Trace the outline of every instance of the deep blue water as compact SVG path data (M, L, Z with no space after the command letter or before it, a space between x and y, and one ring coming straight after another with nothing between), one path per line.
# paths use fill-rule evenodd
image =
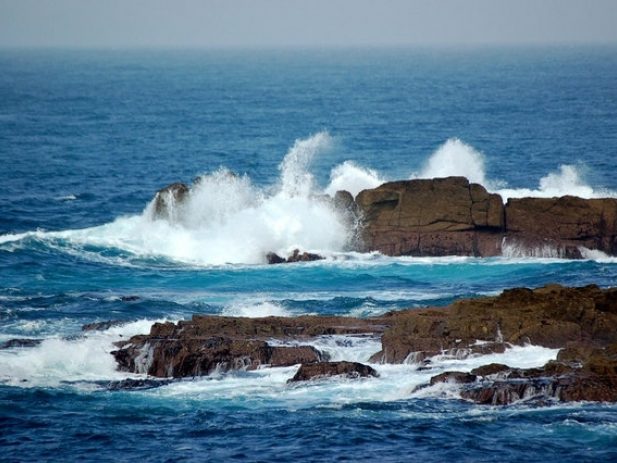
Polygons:
M343 381L293 387L284 385L292 370L251 372L184 382L149 391L109 392L101 384L119 377L109 356L112 341L144 331L156 319L178 320L196 313L248 315L321 313L366 316L400 308L447 304L457 298L496 293L505 288L549 283L617 285L617 260L600 256L582 262L515 254L498 258L397 259L349 253L335 217L314 199L343 171L342 184L352 189L362 178L399 179L427 171L426 162L447 150L457 158L450 170L471 166L495 188L540 193L549 179L561 194L615 195L617 143L617 48L600 48L224 51L114 51L0 50L0 342L17 337L48 339L41 347L0 351L0 449L6 461L286 461L443 460L478 461L613 461L617 460L617 408L611 405L478 407L441 393L421 397L411 391L422 379L410 366L383 370L381 379L354 384ZM150 221L146 208L155 191L173 181L189 182L204 174L203 187L183 221L171 224ZM277 267L262 264L266 251L284 252L297 246L324 252L327 261ZM117 318L134 324L81 338L81 324ZM311 187L309 194L290 195L285 175ZM365 360L361 344L338 354ZM236 180L211 174L223 166L241 175ZM541 355L531 351L509 361L541 361ZM284 158L301 161L279 170ZM358 169L341 164L351 159Z

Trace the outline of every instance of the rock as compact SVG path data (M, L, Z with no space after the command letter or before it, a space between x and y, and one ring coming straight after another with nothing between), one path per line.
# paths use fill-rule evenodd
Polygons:
M477 380L477 376L466 372L452 371L454 372L445 372L438 375L434 376L430 379L430 385L433 385L441 383L450 383L463 384L472 383Z
M370 366L355 362L339 361L341 362L324 362L308 364L302 364L294 376L287 382L295 382L312 380L335 376L343 376L347 378L354 379L362 377L378 377L377 372Z
M288 263L299 262L306 262L319 260L323 260L325 258L317 254L305 252L300 253L299 249L295 249L289 257L288 255L287 261Z
M509 199L505 207L500 195L488 193L484 187L470 182L465 177L429 178L385 183L377 188L360 191L355 202L362 223L358 248L362 251L379 251L388 255L406 255L429 256L452 255L493 256L505 252L510 254L576 258L582 257L581 248L599 250L611 255L617 254L617 199L586 199L570 196L555 198L527 198ZM348 207L349 198L342 194L338 201Z
M355 199L362 219L361 236L361 251L379 251L388 255L427 255L431 256L458 255L490 256L500 254L504 228L504 209L500 195L488 193L480 184L470 184L465 177L450 177L437 179L423 179L385 183L377 188L361 191Z
M560 348L575 342L589 346L602 347L617 341L617 297L614 289L604 290L592 285L580 288L568 288L557 285L551 285L533 290L522 288L505 291L499 296L456 301L449 307L438 309L410 310L389 314L388 325L382 337L382 351L374 355L371 361L381 361L387 363L400 363L414 359L418 361L430 356L444 353L456 357L502 351L507 344L522 345L528 343L554 348Z
M523 369L498 368L498 377L493 381L483 381L463 389L461 397L481 404L506 405L520 400L545 401L602 401L613 402L617 401L617 344L612 344L604 348L584 351L584 363L575 366L561 361L550 361L543 368ZM557 358L572 358L572 350L568 348ZM485 373L489 371L497 372L495 368L490 365L475 370L483 369Z
M225 372L231 370L250 370L264 365L279 366L325 361L326 357L311 346L272 346L267 342L272 339L298 340L320 335L376 333L383 331L384 327L375 320L364 320L347 317L326 317L304 316L292 318L286 317L247 318L239 317L196 316L190 320L174 323L157 323L152 326L149 335L139 335L117 343L118 350L112 352L120 370L160 377L186 377L207 375L216 372Z
M125 324L129 323L129 321L123 320L109 320L105 321L99 322L94 322L82 325L82 331L103 331L113 327L121 326Z
M490 376L494 376L507 371L512 370L507 365L496 363L493 363L481 366L472 370L471 369L471 374L478 376L484 376L482 377Z
M306 262L320 260L325 258L317 254L305 252L301 253L299 249L295 249L286 259L281 257L277 253L269 252L266 257L268 264L294 263L297 262Z
M507 227L507 242L530 249L553 248L558 255L570 258L581 258L580 247L599 250L612 255L617 254L617 199L586 199L570 196L555 198L531 198L509 199L505 207L505 212Z
M41 344L43 340L41 339L19 338L11 339L0 344L0 349L22 348L26 348L35 347Z
M274 264L287 263L286 259L281 257L277 254L273 252L269 252L266 256L267 262L269 264Z
M127 378L122 380L109 382L106 386L107 389L111 391L128 390L144 390L151 389L163 386L169 384L173 382L173 380L166 380L146 378L144 379L141 378L137 379L131 378Z
M174 183L163 188L156 193L154 200L154 218L168 220L172 221L178 218L178 209L187 197L190 191L188 186L183 183Z

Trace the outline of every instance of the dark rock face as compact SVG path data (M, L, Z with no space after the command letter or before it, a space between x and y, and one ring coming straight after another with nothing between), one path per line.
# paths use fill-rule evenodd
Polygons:
M401 363L412 358L417 361L442 352L459 357L475 353L502 352L506 343L521 345L528 343L554 348L565 347L568 343L577 342L589 345L604 346L617 341L617 289L602 290L596 286L577 288L568 288L557 285L550 285L536 290L521 288L504 291L500 296L457 301L448 308L404 311L390 314L389 326L382 335L382 350L371 359L376 362Z
M268 264L294 263L297 262L306 262L319 260L323 260L325 258L317 254L305 252L301 252L296 248L286 259L272 252L268 253L266 257Z
M134 336L130 340L117 343L119 349L112 352L121 370L161 377L191 377L232 370L251 370L263 365L280 366L327 361L326 357L311 346L272 346L266 341L273 338L282 339L296 339L329 334L356 334L381 332L384 328L374 320L362 320L345 317L317 317L307 316L292 318L281 317L245 318L206 316L194 316L192 320L174 323L154 324L149 335Z
M150 379L146 379L138 378L140 379L127 378L127 379L116 381L111 382L106 385L107 389L111 391L132 390L144 390L151 389L163 386L171 383L173 380Z
M121 326L125 324L129 323L129 321L117 320L108 320L106 321L89 323L82 326L82 331L103 331L113 327Z
M0 349L22 348L26 348L35 347L41 344L43 340L41 339L18 338L16 339L11 339L0 344Z
M504 210L501 197L495 194L489 194L482 185L472 184L465 177L450 177L439 179L425 179L384 183L379 188L361 191L355 199L363 221L361 233L362 250L367 251L377 250L387 255L423 255L430 256L453 255L475 255L490 256L499 254L504 230Z
M352 379L363 377L378 377L377 372L370 366L355 362L339 361L341 362L325 362L306 364L302 364L296 374L287 382L296 382L317 379L334 376L343 376Z
M376 250L388 255L421 255L425 256L458 255L491 256L502 254L502 242L531 254L542 253L548 250L558 257L581 258L580 247L599 250L612 255L617 254L617 199L584 199L576 197L510 199L504 207L501 196L487 192L481 185L471 183L463 177L412 180L386 183L376 188L362 191L355 200L362 219L360 251Z
M177 215L177 210L182 204L188 195L189 191L189 187L183 183L174 183L163 188L156 193L154 200L154 212L155 218L171 220L175 219Z

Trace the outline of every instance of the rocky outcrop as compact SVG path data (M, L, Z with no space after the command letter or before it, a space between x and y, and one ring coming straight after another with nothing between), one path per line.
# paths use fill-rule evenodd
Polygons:
M605 348L597 349L584 348L575 350L576 354L572 357L572 349L561 350L557 360L549 362L542 368L524 369L501 368L497 371L471 371L479 375L470 387L464 387L461 393L462 397L480 404L505 405L521 400L530 401L590 401L613 402L617 401L617 344L612 344ZM455 373L445 373L439 376L452 375Z
M480 255L487 256L499 254L504 230L504 207L500 196L488 193L480 184L471 184L465 177L451 177L440 179L430 179L390 182L373 189L361 191L355 199L362 218L361 241L363 251L377 250L387 255Z
M321 260L325 258L317 254L306 252L301 252L296 248L287 258L284 258L275 253L271 252L266 255L266 259L269 265L270 264L293 263L298 262L307 262Z
M349 379L354 379L364 377L378 377L377 372L370 366L355 362L339 361L341 362L325 362L306 364L302 364L294 376L287 382L295 382L319 379L335 376L342 376Z
M298 340L321 335L376 333L383 331L383 326L376 320L362 320L345 317L316 317L306 316L294 318L278 317L254 318L203 316L194 316L192 320L152 325L149 335L139 335L117 344L119 349L112 353L118 364L120 370L160 377L192 377L233 370L251 370L265 365L278 366L313 363L328 360L326 356L312 347L304 345L287 346L271 345L270 339Z
M570 258L581 258L580 248L595 249L613 255L617 254L617 199L586 199L570 196L558 198L532 198L510 199L505 206L507 242L530 250L547 248L555 250L557 255Z
M157 192L154 198L154 218L160 219L173 220L177 218L178 210L189 193L189 187L183 183L173 183L163 188Z
M374 355L372 360L388 363L401 363L407 361L420 361L425 358L439 354L462 356L503 351L506 343L518 345L529 343L554 348L565 347L568 343L577 342L592 346L603 346L617 341L617 289L603 290L593 285L580 288L569 288L556 285L550 285L534 290L523 288L507 290L498 296L457 301L447 308L405 311L388 314L390 327L386 329L382 337L382 351Z
M440 256L445 255L495 256L507 252L517 254L577 258L582 257L581 248L597 250L613 255L617 254L617 199L584 199L576 197L509 199L505 207L500 195L488 193L485 188L462 177L419 179L386 183L374 189L364 190L358 194L355 201L362 220L359 246L361 251L379 251L388 255Z

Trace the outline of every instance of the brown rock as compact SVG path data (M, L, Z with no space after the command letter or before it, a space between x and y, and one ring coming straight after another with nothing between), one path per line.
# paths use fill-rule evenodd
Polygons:
M377 372L370 366L355 362L350 362L342 361L340 362L326 362L307 364L302 364L296 374L287 382L294 382L311 380L334 376L343 376L352 379L363 377L378 377Z
M614 290L602 290L596 286L577 288L568 288L557 285L551 285L531 291L525 288L506 290L500 296L457 301L448 308L403 311L390 315L389 324L382 337L382 351L373 356L372 361L382 361L388 363L400 363L413 358L422 358L440 353L461 357L473 353L483 354L502 351L507 343L519 345L529 343L554 348L564 347L573 343L601 347L617 341L617 303Z
M403 181L386 183L377 188L360 192L356 200L363 222L361 233L362 250L369 251L376 250L389 255L499 255L504 222L501 196L489 194L481 185L471 184L464 177L450 177L440 179Z
M547 246L552 247L566 257L577 258L581 257L579 246L596 249L612 255L617 254L617 199L586 199L570 196L557 198L531 198L509 199L505 207L506 227L509 242L523 245L529 248Z
M116 344L120 348L112 353L118 364L120 370L162 377L182 377L199 376L232 370L253 369L263 365L281 366L322 361L327 359L318 351L311 346L272 346L267 343L268 339L299 339L328 334L349 334L380 333L384 327L376 320L364 320L347 317L322 317L304 316L292 318L284 317L247 318L238 317L194 316L191 320L169 323L157 323L152 326L149 335L138 335Z

